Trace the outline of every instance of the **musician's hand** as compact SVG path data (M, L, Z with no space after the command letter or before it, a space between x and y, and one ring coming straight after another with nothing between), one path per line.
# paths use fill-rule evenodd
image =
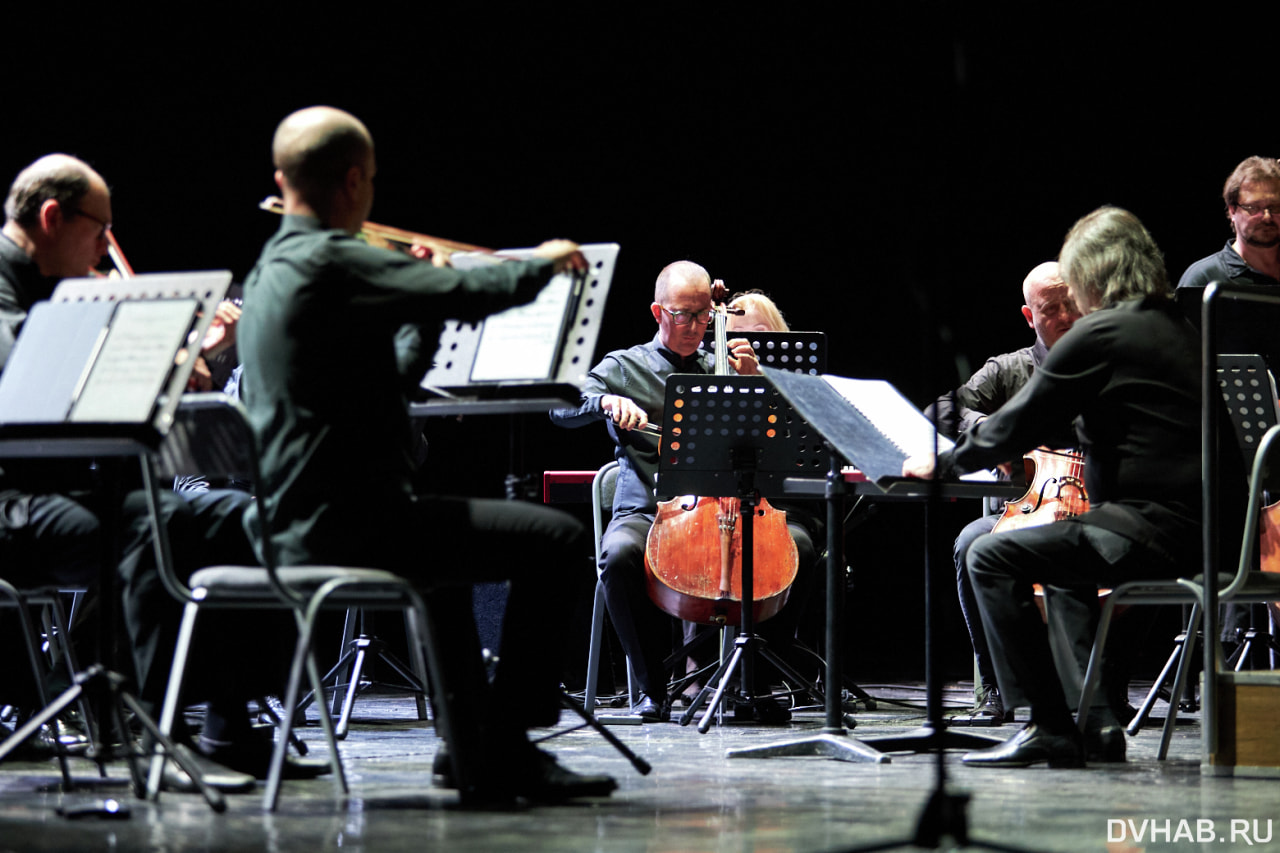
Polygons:
M617 395L606 395L601 398L602 411L611 418L616 425L625 430L629 430L645 427L648 423L647 413L628 398Z
M581 253L577 244L570 240L557 239L544 242L533 251L533 257L552 259L555 263L554 269L556 274L567 271L585 271L588 266L586 259Z
M761 375L759 360L752 347L746 339L734 339L727 342L729 363L739 375Z
M408 248L408 253L417 260L430 262L434 266L440 268L450 266L448 253L444 252L437 252L428 246L418 243L414 243Z
M194 365L187 384L187 390L204 392L211 391L213 386L211 371L203 356L198 356Z
M902 476L924 479L933 479L935 471L936 458L932 453L906 458L902 467Z
M230 301L223 300L218 306L211 324L202 344L201 354L207 358L212 358L234 345L236 341L236 328L242 313L241 307Z
M1007 477L1012 477L1013 467L1012 461L998 464L997 469Z

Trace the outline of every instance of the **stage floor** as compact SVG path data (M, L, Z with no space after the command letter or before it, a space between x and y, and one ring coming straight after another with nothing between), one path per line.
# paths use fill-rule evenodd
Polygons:
M837 851L912 837L934 785L937 761L933 755L894 753L889 764L849 763L822 758L726 759L725 751L815 733L823 726L820 710L801 711L786 725L727 723L704 734L675 723L609 727L653 766L652 774L642 776L604 740L589 730L571 732L548 745L570 768L615 775L620 787L611 798L559 806L522 806L496 811L461 810L451 792L430 787L430 765L438 744L430 723L416 721L409 697L377 695L360 699L352 732L342 746L351 788L347 801L335 800L331 779L287 783L280 809L274 816L262 813L259 793L230 796L226 814L214 815L196 795L165 795L157 805L134 800L122 785L127 769L119 762L108 769L121 786L104 789L131 808L128 819L63 818L55 808L103 796L105 791L58 794L56 763L0 763L0 850L293 851L631 851ZM1129 740L1129 762L1074 770L980 770L963 767L956 751L944 757L949 792L970 794L967 813L972 840L1038 851L1280 850L1280 780L1207 777L1200 773L1200 729L1195 715L1178 725L1169 761L1155 761L1160 729L1152 724ZM925 719L923 685L862 685L878 700L875 710L858 710L855 736L862 740L912 731ZM969 701L969 684L949 685L944 700L957 708ZM955 730L1011 737L1019 725ZM76 779L93 779L93 765L76 761ZM1132 701L1138 705L1147 685L1134 685ZM318 741L318 728L303 730L304 740Z

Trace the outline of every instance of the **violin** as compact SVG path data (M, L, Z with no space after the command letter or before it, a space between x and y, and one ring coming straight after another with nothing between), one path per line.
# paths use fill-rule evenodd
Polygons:
M493 249L406 230L373 222L365 221L356 236L373 246L411 254L414 246L426 248L428 257L413 256L435 263L438 256L445 265L454 253L472 253L483 256L491 256L494 261L506 259ZM278 214L284 214L284 201L277 196L269 196L258 204L262 210Z
M650 597L659 608L676 617L690 622L712 625L738 624L742 614L742 543L741 500L737 497L685 497L661 502L646 542L645 562L646 586ZM753 522L753 546L752 616L755 623L775 615L785 603L798 568L798 552L786 524L786 515L761 498L755 506ZM727 316L730 310L722 303L728 291L718 280L713 287L715 325L716 375L728 375Z

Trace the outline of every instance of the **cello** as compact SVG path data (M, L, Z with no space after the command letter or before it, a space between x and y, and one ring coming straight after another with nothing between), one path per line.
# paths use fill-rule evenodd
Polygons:
M740 498L684 496L660 503L646 542L645 561L646 588L652 601L670 615L691 622L710 625L739 624L741 617L742 520ZM754 623L775 615L786 601L798 567L797 549L786 523L786 514L760 498L755 508L752 594ZM728 375L727 318L724 283L717 281L713 286L715 330L716 375Z

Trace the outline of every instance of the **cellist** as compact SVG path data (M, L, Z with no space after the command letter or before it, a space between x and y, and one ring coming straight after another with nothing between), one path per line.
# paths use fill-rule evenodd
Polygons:
M552 421L569 428L604 420L616 445L615 456L620 464L612 518L604 534L601 571L609 613L643 691L632 711L647 721L669 721L670 705L666 692L668 674L662 663L671 648L671 619L651 603L645 590L644 559L646 538L655 516L654 476L658 469L658 438L642 430L649 424L661 422L667 376L678 373L713 373L713 356L700 348L712 316L712 281L706 270L695 262L679 261L666 266L658 276L650 312L659 330L650 342L607 354L589 373L578 408L552 411ZM745 376L759 373L758 358L745 338L728 340L728 363L734 371ZM796 537L801 566L814 563L813 543L802 529Z

